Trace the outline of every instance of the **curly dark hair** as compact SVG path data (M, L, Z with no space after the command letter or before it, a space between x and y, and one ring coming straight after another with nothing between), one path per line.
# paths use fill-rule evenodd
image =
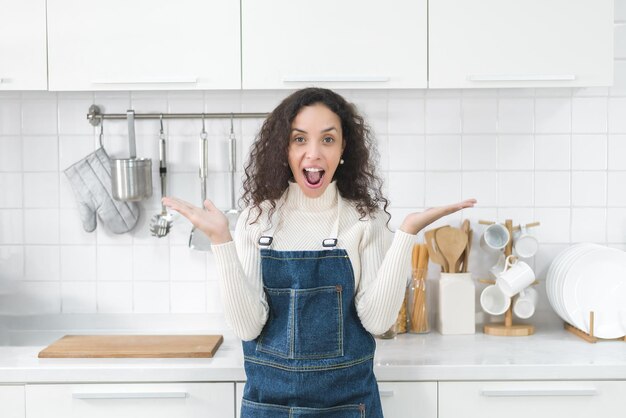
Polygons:
M276 202L288 187L288 181L293 178L288 162L288 150L293 121L303 107L318 104L326 106L340 118L345 147L342 157L344 162L336 171L333 178L342 197L355 203L362 220L366 215L371 215L382 203L384 212L390 217L388 210L389 201L382 195L382 180L376 173L376 163L379 156L370 129L353 104L348 102L340 95L330 90L321 88L306 88L297 91L285 98L272 112L264 122L254 142L245 169L244 192L242 199L245 205L257 210L257 217L250 223L255 223L262 214L261 203L267 200L270 204L270 216L276 208Z

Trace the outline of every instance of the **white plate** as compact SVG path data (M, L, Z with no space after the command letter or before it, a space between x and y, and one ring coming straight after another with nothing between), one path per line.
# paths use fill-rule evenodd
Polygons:
M559 253L554 259L548 271L546 278L546 288L549 301L554 310L561 318L567 322L571 322L564 311L561 300L562 290L562 279L566 271L574 260L582 254L588 251L599 248L605 248L598 245L589 243L581 243L569 247Z
M594 325L594 335L600 338L616 338L624 336L626 332L623 322L626 308L626 260L626 252L610 248L606 248L598 251L592 251L578 258L572 264L563 282L562 294L564 311L574 326L588 333L590 333L589 314L592 310L595 314Z

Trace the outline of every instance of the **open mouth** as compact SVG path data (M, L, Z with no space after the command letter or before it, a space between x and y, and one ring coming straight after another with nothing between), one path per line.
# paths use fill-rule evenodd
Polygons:
M303 171L305 181L309 187L314 188L321 186L323 177L325 173L324 169L317 168L304 168Z

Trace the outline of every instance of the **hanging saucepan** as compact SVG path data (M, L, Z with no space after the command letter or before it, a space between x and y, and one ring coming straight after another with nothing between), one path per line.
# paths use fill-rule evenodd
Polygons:
M152 196L152 184L151 159L145 158L136 158L135 130L134 129L134 110L127 110L130 158L126 159L111 159L112 192L114 200L125 201L138 201Z

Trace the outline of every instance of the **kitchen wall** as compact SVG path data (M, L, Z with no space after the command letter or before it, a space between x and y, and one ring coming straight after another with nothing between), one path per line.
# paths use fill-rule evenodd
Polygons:
M626 250L626 62L626 5L617 1L615 13L615 84L612 88L562 89L517 89L385 91L338 91L359 106L375 131L381 156L380 163L393 216L391 227L396 228L409 211L476 196L479 206L448 218L443 222L458 225L463 216L471 219L477 241L483 227L476 221L513 219L515 223L542 222L534 231L542 243L538 256L530 260L539 279L543 280L550 262L558 252L575 242L592 241ZM0 314L31 315L99 313L114 314L198 314L219 317L222 311L213 254L193 252L186 247L191 225L179 216L170 235L158 240L148 232L149 218L159 211L158 144L158 121L136 121L139 156L153 158L154 196L142 204L142 219L132 232L115 236L100 224L94 233L84 233L76 208L75 198L62 170L96 149L98 131L85 120L89 105L96 103L107 113L124 113L129 107L138 112L268 112L289 92L283 91L171 92L92 92L86 93L0 92ZM171 194L199 204L200 194L197 172L197 144L201 127L200 120L173 120L165 122L169 154L169 187ZM210 146L209 196L223 209L229 207L227 145L230 120L207 120ZM127 152L126 121L105 121L104 144L111 157L124 157ZM234 128L238 141L238 176L261 120L235 120ZM495 260L474 246L470 267L476 278L487 277L487 270ZM6 278L19 278L19 286L11 290ZM551 312L543 291L542 311ZM436 279L435 265L431 265L430 278Z

